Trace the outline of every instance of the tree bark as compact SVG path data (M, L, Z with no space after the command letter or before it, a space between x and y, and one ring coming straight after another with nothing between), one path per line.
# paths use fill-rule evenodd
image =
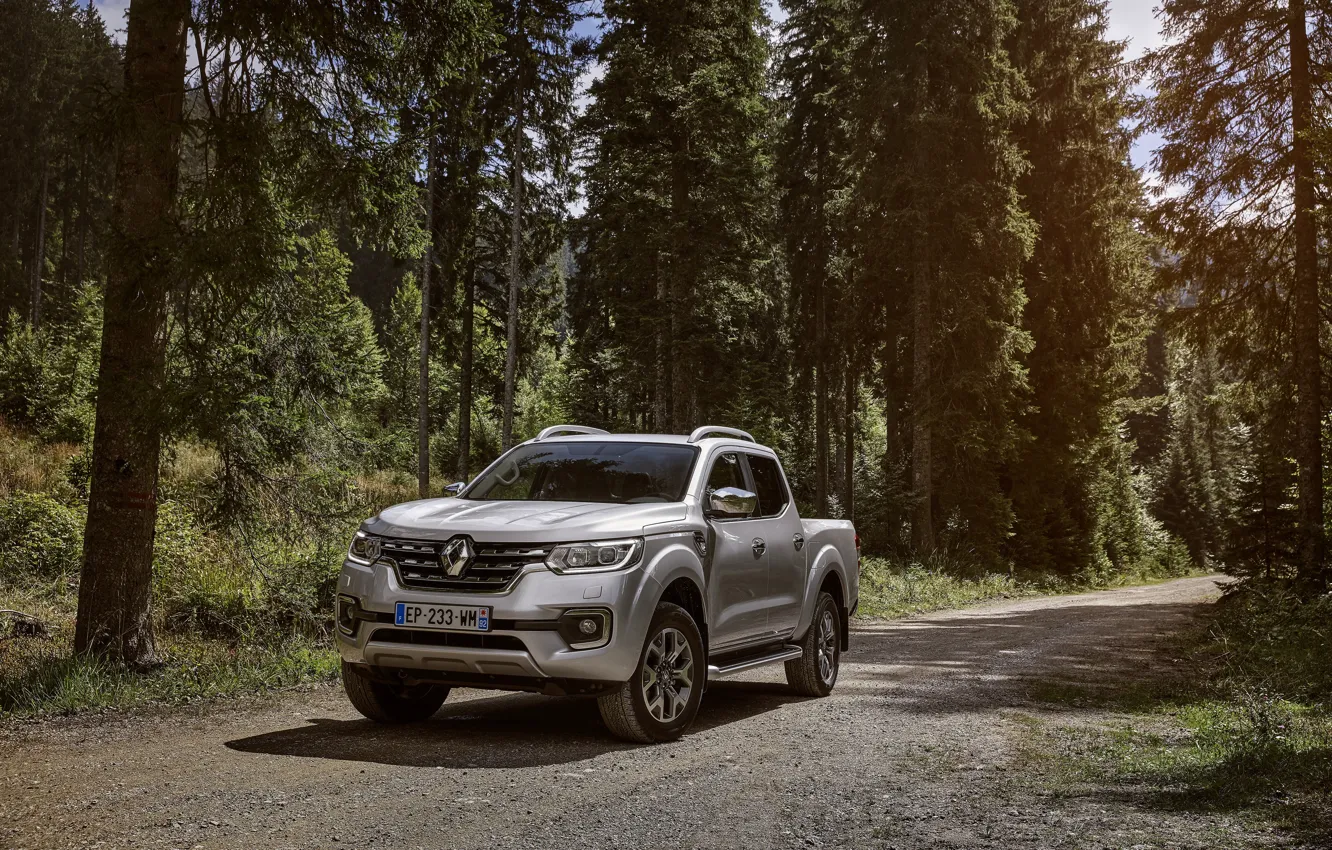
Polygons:
M816 448L815 491L816 514L822 518L828 515L828 494L830 443L829 436L828 396L829 392L827 361L826 283L821 267L816 280L814 333L815 363L815 439Z
M125 95L131 126L117 156L117 194L110 222L112 239L106 285L90 492L74 649L141 666L156 663L156 651L150 613L150 596L160 450L165 409L164 391L167 305L174 275L175 211L183 120L186 24L191 10L187 0L135 0L129 10L125 51Z
M33 260L30 281L30 303L29 322L34 329L38 328L41 322L43 290L42 273L44 269L45 251L45 229L49 189L49 164L44 164L38 197L37 221Z
M78 232L76 263L76 283L81 288L84 284L86 239L88 227L88 208L89 202L87 153L85 148L81 154L80 179L80 193L79 210L76 217Z
M1320 304L1314 167L1310 149L1312 94L1305 0L1291 0L1289 7L1293 139L1295 268L1293 292L1294 336L1294 358L1296 367L1298 495L1301 534L1300 568L1305 580L1326 583L1323 495L1323 461L1321 451L1321 419Z
M507 450L512 444L512 438L517 358L518 354L519 298L522 263L522 228L524 179L523 166L524 105L520 91L514 129L511 184L511 198L512 208L507 327L507 344L505 366L502 435L502 447Z
M884 480L891 487L899 483L897 477L900 473L899 460L902 454L902 447L899 399L902 395L900 388L901 384L895 359L884 365L884 421L886 436L885 451L882 461ZM895 549L901 545L902 516L897 507L897 500L889 500L886 512L886 524L891 534L890 543ZM889 351L896 350L895 339L889 338Z
M693 381L697 379L698 364L694 363L688 342L688 336L692 325L693 305L690 219L691 215L691 179L689 171L687 140L682 136L677 143L672 178L672 209L673 239L668 306L670 313L671 420L670 433L684 433L692 427Z
M468 482L470 471L470 421L472 409L475 285L475 259L469 259L463 280L461 331L461 348L459 360L459 414L458 437L458 473L460 481Z
M421 288L420 348L418 412L418 497L424 499L430 497L430 470L429 447L430 421L429 412L430 374L429 360L430 342L430 310L432 271L434 263L434 215L435 203L436 139L432 128L428 141L426 202L425 200L427 241L422 265Z
M663 273L660 253L658 253L655 275L656 279L655 296L658 308L653 326L654 332L654 371L653 428L660 433L667 433L671 432L670 411L670 375L668 363L669 359L670 342L667 335L670 311L667 280Z
M912 483L913 499L912 540L914 549L923 554L931 553L935 546L932 511L932 409L931 390L932 306L932 265L929 246L928 201L922 188L914 200L918 220L913 240L912 330L913 336L913 363L911 404L912 426ZM916 132L917 187L923 186L929 163L929 143L923 126L917 125ZM923 118L927 109L928 87L928 64L922 55L917 83L917 116Z
M853 361L853 352L849 347L845 373L844 436L844 470L845 514L847 519L854 522L855 514L855 498L854 475L856 444L857 381Z

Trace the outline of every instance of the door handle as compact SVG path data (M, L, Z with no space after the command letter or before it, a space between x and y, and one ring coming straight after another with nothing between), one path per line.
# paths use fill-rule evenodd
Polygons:
M766 548L766 544L764 540L760 538L754 538L752 545L752 550L755 556L758 557L762 555Z
M793 544L796 551L801 551L805 543L804 535L800 533L795 533L793 536Z

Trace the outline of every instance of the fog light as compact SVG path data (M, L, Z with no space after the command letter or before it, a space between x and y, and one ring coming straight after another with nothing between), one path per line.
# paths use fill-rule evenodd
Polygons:
M348 636L355 636L360 621L356 616L359 610L359 602L355 597L340 595L337 600L336 620L339 631Z
M558 631L570 648L577 650L598 648L609 643L611 635L611 612L605 609L576 609L565 612L560 618Z

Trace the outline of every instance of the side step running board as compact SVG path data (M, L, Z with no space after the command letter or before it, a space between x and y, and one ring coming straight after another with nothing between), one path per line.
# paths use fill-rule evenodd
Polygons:
M763 656L747 658L722 666L708 665L708 680L713 680L722 678L751 669L766 665L785 661L800 657L803 651L799 646L787 645L779 651Z

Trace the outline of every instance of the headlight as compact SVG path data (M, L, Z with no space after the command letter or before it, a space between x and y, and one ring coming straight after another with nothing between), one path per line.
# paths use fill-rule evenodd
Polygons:
M562 544L554 548L546 561L547 567L558 573L587 573L616 571L627 568L638 562L643 551L643 538L628 539L567 544Z
M378 560L381 552L381 539L377 536L358 531L351 542L348 555L351 560L365 564L371 564Z

